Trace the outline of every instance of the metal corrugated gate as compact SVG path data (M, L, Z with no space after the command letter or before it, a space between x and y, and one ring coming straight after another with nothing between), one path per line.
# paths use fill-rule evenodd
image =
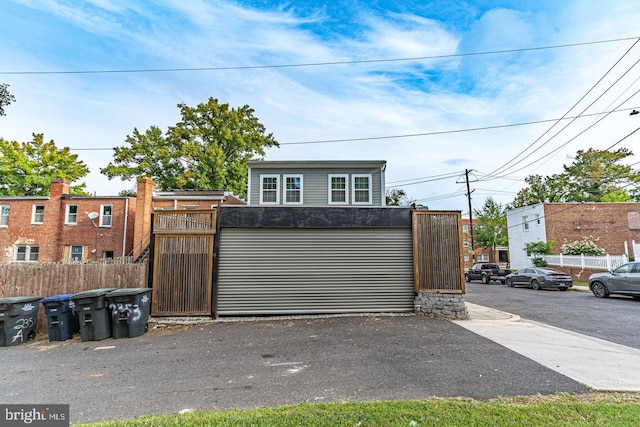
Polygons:
M365 312L413 312L414 297L412 234L409 228L316 229L223 228L220 232L218 283L216 310L218 315L331 313Z

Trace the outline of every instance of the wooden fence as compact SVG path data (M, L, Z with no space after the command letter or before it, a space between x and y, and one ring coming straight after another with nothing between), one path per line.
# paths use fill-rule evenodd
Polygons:
M465 293L465 286L463 277L462 260L461 216L460 212L418 210L413 212L414 270L415 291L427 293Z
M0 265L0 298L20 296L34 296L43 298L51 296L75 293L87 290L102 288L124 288L147 287L147 263L131 264L81 264L15 263L16 264ZM38 331L46 331L46 318L41 306L38 317Z

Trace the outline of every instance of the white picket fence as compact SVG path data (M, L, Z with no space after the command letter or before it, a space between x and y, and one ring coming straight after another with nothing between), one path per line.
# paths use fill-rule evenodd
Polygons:
M626 254L620 255L590 256L579 255L577 256L564 255L561 254L557 255L546 255L544 258L549 266L572 267L580 267L583 269L610 270L617 267L622 264L629 262L629 258Z

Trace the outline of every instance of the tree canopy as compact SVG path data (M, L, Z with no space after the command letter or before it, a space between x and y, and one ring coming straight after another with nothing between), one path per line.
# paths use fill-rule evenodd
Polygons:
M408 196L405 190L397 188L393 188L391 189L387 189L385 193L386 203L387 206L409 206L416 201Z
M499 246L508 246L508 234L506 210L501 204L496 202L493 198L488 197L480 210L474 210L475 217L478 221L477 225L474 229L474 243L475 247L490 248L493 252Z
M114 161L100 171L109 178L120 177L125 180L145 176L154 179L159 189L165 191L176 189L227 189L242 197L246 197L247 185L248 161L259 160L264 157L266 148L280 146L271 134L267 134L265 128L254 115L254 110L247 106L233 108L226 104L220 104L217 99L211 98L206 102L199 104L194 108L183 104L178 105L182 119L164 133L157 127L153 126L142 134L135 128L132 135L128 135L126 139L128 146L115 148Z
M84 177L89 173L89 169L82 161L78 160L77 155L70 153L70 149L66 147L59 149L53 140L45 143L43 134L33 134L32 141L21 143L14 141L6 141L0 137L0 195L11 196L45 196L49 194L51 180L55 178L64 178L73 182ZM84 183L69 188L72 194L86 195Z
M4 112L4 107L9 105L13 102L15 102L15 97L9 92L8 88L9 84L0 83L0 116L6 115L5 110Z
M565 172L545 177L538 175L532 175L524 179L528 186L519 191L511 205L516 208L538 203L553 202L622 202L640 200L636 187L640 180L640 173L628 166L619 163L634 153L624 147L614 151L589 149L578 151L572 164L563 166Z

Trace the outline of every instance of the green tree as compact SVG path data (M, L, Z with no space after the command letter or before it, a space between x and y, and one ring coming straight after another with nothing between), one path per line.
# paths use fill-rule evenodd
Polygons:
M4 107L9 105L13 102L15 102L15 97L9 92L8 88L9 84L0 83L0 116L6 115L5 110L4 112Z
M545 177L538 175L532 175L524 179L528 186L519 191L511 205L515 208L539 203L552 202L622 202L640 200L636 188L640 180L640 173L635 171L629 166L619 163L633 154L629 149L621 148L615 151L590 149L585 151L579 150L572 164L563 166L565 172Z
M491 256L493 259L497 246L504 246L508 245L508 240L506 208L496 202L493 198L489 197L485 202L481 210L474 210L475 217L478 221L477 225L474 229L474 241L475 247L491 248Z
M163 136L158 128L152 128L143 134L135 131L133 136L128 136L126 141L131 146L116 148L113 162L100 171L110 179L117 176L126 180L136 177L146 176L154 179L160 190L167 191L173 189L227 189L242 197L246 197L247 185L248 161L264 158L266 148L280 146L271 134L267 134L265 128L254 115L254 110L247 106L232 108L227 104L220 104L217 99L210 98L207 102L199 104L194 108L182 104L178 105L182 119Z
M67 146L59 150L54 141L44 142L43 134L33 134L33 140L25 143L0 139L0 195L13 196L45 196L49 194L51 180L55 178L64 178L73 182L86 176L89 172L88 167L73 154ZM87 195L84 191L85 183L71 187L70 191L72 194Z
M626 194L625 186L636 186L640 180L640 173L632 170L630 166L618 164L623 160L634 154L624 147L614 151L589 149L585 151L579 150L572 165L564 167L565 173L569 178L571 190L566 200L570 202L599 202L611 194Z
M563 202L569 189L567 176L563 174L557 174L546 177L539 175L530 175L524 179L528 186L519 191L511 205L514 208L522 207L539 203L544 203Z
M415 200L410 198L405 191L405 190L397 188L394 188L385 190L386 206L408 206L415 202Z
M185 173L185 165L181 160L181 148L164 136L162 130L154 125L142 133L136 128L131 135L127 135L126 140L127 146L114 148L114 161L100 171L110 179L117 176L126 181L140 177L150 177L154 179L159 189L166 191L178 188L177 177Z
M551 241L548 242L538 241L536 242L532 242L527 244L525 248L528 254L532 254L532 262L535 266L539 267L543 267L547 265L546 261L543 257L543 255L549 255L552 253L552 249L555 245L555 242Z

